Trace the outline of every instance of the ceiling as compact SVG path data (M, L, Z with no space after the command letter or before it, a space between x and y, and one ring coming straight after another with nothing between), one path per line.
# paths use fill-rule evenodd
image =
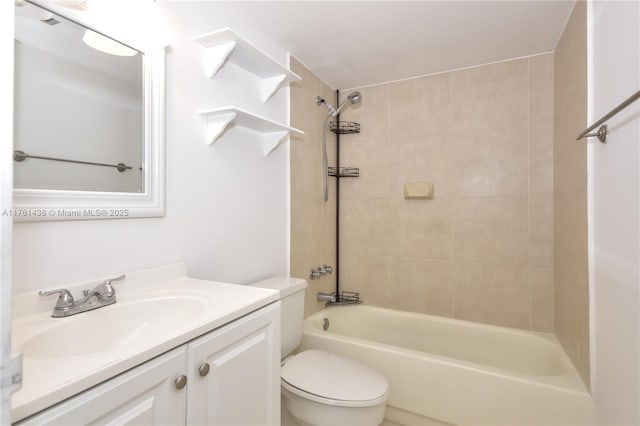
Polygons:
M323 80L335 89L347 89L423 75L553 51L575 4L575 0L505 1L476 1L281 1L234 2L233 7L255 26L288 50Z

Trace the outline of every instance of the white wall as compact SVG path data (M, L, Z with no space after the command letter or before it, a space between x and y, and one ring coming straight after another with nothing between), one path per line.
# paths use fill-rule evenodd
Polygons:
M640 423L640 172L640 100L607 122L610 132L606 146L592 139L589 143L590 253L590 265L592 332L592 387L597 409L597 423L604 425L628 425ZM589 38L590 72L590 122L596 120L640 88L640 2L591 2Z
M288 273L288 146L283 146L265 158L258 139L250 133L223 136L214 147L205 146L205 124L196 111L231 104L282 122L287 122L288 90L280 89L265 105L259 100L258 79L228 62L213 80L207 79L202 71L200 46L192 41L195 36L229 25L282 63L286 63L286 52L254 29L226 3L161 1L159 6L173 36L167 57L167 201L165 218L61 222L19 223L14 226L14 269L15 293L60 286L72 282L108 276L170 262L186 260L190 276L233 282L245 283L272 275Z

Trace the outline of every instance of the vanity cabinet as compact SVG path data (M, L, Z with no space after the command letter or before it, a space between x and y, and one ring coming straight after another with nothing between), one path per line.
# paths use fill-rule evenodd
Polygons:
M16 425L75 425L98 424L133 425L280 425L280 303L276 302L195 339L20 422ZM179 386L186 378L186 385Z
M278 304L265 308L257 315L249 316L200 338L188 344L188 360L187 367L189 382L187 396L187 425L280 425L280 314Z
M184 424L186 413L186 387L181 390L176 389L175 379L184 373L187 355L186 348L182 346L158 357L82 393L22 421L17 425L77 425L100 424L125 425L145 425L164 424L179 425Z

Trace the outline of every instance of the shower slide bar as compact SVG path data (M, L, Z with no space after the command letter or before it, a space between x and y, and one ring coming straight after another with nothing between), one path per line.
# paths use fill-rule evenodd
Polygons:
M578 135L576 140L580 140L587 137L592 137L596 136L601 143L606 143L607 133L607 125L603 125L606 121L635 101L640 98L640 90L639 90L627 99L617 106L604 116L582 132ZM594 133L589 133L593 130L598 127L599 127L598 131Z
M74 163L80 164L102 166L116 168L120 172L124 172L133 168L122 163L114 164L110 164L76 160L67 159L51 157L31 155L19 150L14 150L14 156L13 154L14 161L18 162L22 162L26 159L37 159L54 161Z

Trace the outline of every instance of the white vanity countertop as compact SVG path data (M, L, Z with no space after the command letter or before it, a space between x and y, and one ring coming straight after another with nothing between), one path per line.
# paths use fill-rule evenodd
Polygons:
M187 278L183 263L128 274L125 280L114 284L117 300L115 304L64 318L52 318L51 314L57 297L43 298L34 293L13 297L14 314L12 336L12 352L23 352L23 387L12 396L12 422L16 422L117 375L148 360L279 299L278 291L255 287ZM83 290L95 286L100 280L67 286L75 298Z

